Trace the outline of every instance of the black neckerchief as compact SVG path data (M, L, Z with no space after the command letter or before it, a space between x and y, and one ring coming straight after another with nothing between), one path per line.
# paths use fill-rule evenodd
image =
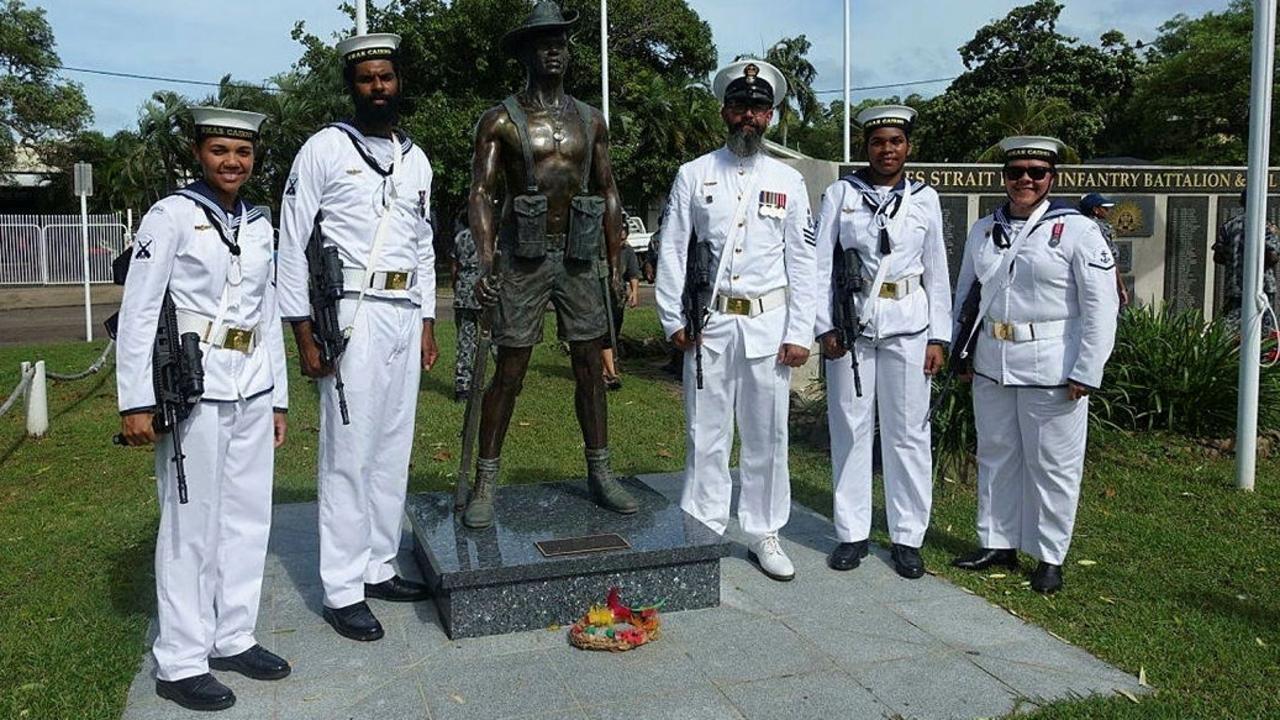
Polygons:
M997 248L1006 249L1011 245L1013 237L1017 234L1012 229L1013 219L1009 218L1010 204L1007 202L995 211L993 217L994 223L992 231L992 240ZM1027 231L1028 236L1035 231L1040 225L1049 220L1069 215L1080 215L1079 210L1066 201L1054 199L1049 201L1049 206L1034 227Z
M841 178L857 191L866 205L872 212L878 225L881 221L885 225L880 228L880 255L889 255L892 251L891 242L887 228L889 221L895 218L901 207L905 190L909 181L904 174L886 198L881 199L867 167Z
M228 213L220 204L215 193L205 180L201 179L175 192L196 203L203 211L213 227L217 230L222 243L227 247L232 255L239 256L241 251L237 241L236 232L239 228L242 215L247 224L264 216L257 207L248 205L240 196L236 198L234 211Z
M328 124L328 127L336 128L344 132L351 141L356 151L366 163L372 169L382 177L388 177L394 171L394 167L383 168L374 157L367 145L366 136L355 126L354 121L339 121ZM397 128L393 130L393 136L399 139L402 155L407 155L413 144L406 134Z

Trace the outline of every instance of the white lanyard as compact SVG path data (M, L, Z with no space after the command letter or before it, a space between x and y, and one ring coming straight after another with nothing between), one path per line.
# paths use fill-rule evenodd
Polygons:
M889 220L883 210L892 200L892 194L881 203L881 209L877 211L869 228L876 236L881 229L888 228L889 240L892 246L894 238L900 234L905 219L910 212L912 193L911 181L905 181L902 199L896 215ZM894 254L879 256L878 267L867 299L863 304L859 320L863 325L867 325L878 307L877 298L886 279L890 262Z
M390 135L394 153L391 174L383 181L390 184L389 195L391 201L387 202L388 192L383 191L383 212L379 219L375 232L373 243L367 263L355 310L351 317L351 322L343 330L344 337L350 339L357 318L367 291L371 285L374 274L377 270L377 264L380 253L398 197L398 180L403 158L401 144L393 131Z
M1002 257L990 270L977 280L982 287L981 298L977 318L969 335L960 346L962 357L966 356L964 350L977 332L997 294L1009 285L1009 271L1021 247L1049 208L1050 204L1048 200L1042 200L1041 204L1035 209ZM989 287L989 283L993 279L1001 280L1000 288Z

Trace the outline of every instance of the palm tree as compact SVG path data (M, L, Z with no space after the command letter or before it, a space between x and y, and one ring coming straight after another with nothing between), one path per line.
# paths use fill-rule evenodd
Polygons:
M1015 90L1005 98L996 116L990 118L984 127L989 136L1000 138L1018 135L1061 135L1062 129L1071 122L1074 110L1067 101L1058 97L1044 96L1024 87ZM1002 156L998 143L982 152L978 158L978 162L995 162ZM1079 154L1068 145L1062 155L1065 162L1079 162Z
M778 111L778 127L782 137L782 144L787 146L788 130L797 119L795 115L798 107L800 126L807 126L822 109L813 88L813 83L817 76L817 70L806 57L813 44L802 34L793 38L782 38L765 52L763 60L778 68L787 81L787 93ZM735 60L760 59L753 55L739 55Z

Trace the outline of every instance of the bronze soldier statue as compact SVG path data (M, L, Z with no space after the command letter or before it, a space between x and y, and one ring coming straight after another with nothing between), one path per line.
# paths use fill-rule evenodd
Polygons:
M607 403L601 365L602 342L609 330L606 283L616 280L617 259L622 243L620 202L610 165L608 129L600 112L565 94L564 79L569 62L568 29L578 21L576 11L565 16L554 1L538 0L524 24L503 36L502 49L518 58L528 74L525 89L485 112L477 125L468 218L484 272L475 293L492 314L492 342L497 348L495 375L482 400L475 479L463 517L465 526L479 529L491 525L501 449L534 345L541 341L545 307L549 299L557 311L559 338L568 344L576 384L575 409L584 440L589 489L596 504L624 515L636 512L637 503L610 474L607 427ZM494 199L503 196L500 217L496 217Z

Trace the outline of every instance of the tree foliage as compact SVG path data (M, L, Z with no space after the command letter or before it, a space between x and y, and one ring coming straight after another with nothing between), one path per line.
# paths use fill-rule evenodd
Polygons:
M80 85L57 78L61 62L54 49L54 36L42 8L29 8L20 0L0 0L0 166L6 167L12 165L17 145L24 144L38 151L50 140L67 138L82 130L93 116Z

